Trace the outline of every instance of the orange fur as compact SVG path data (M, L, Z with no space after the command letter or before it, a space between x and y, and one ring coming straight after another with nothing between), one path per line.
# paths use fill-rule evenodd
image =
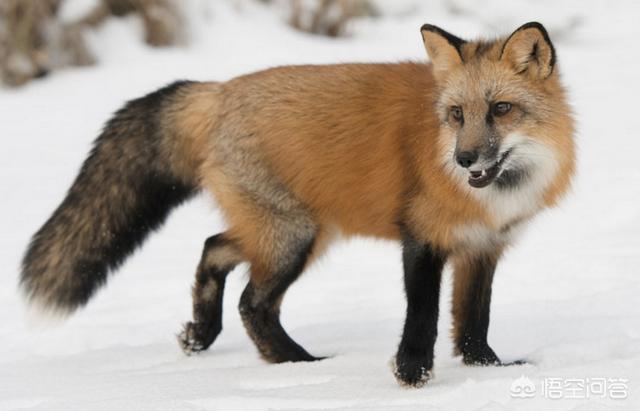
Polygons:
M558 170L552 182L545 189L543 206L551 206L567 191L575 166L572 118L556 71L545 82L515 76L510 61L499 60L504 40L491 43L466 43L462 51L466 61L463 68L452 67L449 77L436 82L431 64L411 63L280 67L240 77L225 83L200 84L177 110L178 128L193 136L186 145L191 157L201 156L200 179L214 194L231 226L230 232L259 271L266 271L277 257L268 249L272 231L277 229L271 222L273 209L255 203L248 191L223 167L228 158L215 153L220 148L235 144L240 152L253 153L256 159L247 160L248 168L263 168L269 179L287 190L317 225L319 231L333 226L346 235L359 235L398 239L400 218L415 229L420 238L445 251L454 251L462 246L455 234L457 228L474 224L499 232L513 223L530 219L531 213L506 221L497 218L486 205L470 194L468 187L462 187L442 164L443 142L451 138L451 130L442 125L439 105L451 93L463 96L474 88L480 88L488 81L493 82L501 99L532 97L544 122L519 124L517 113L498 124L507 131L515 128L534 137L557 154ZM484 47L481 56L473 60L474 53ZM459 78L463 69L468 77Z
M261 106L244 119L260 138L258 148L283 184L291 189L298 198L310 208L321 225L336 225L346 235L365 235L394 239L398 238L397 218L406 209L411 223L417 225L425 239L447 250L455 246L451 228L470 222L492 224L485 207L456 185L439 164L440 153L437 141L440 132L439 121L434 109L437 88L428 64L402 63L384 65L346 65L315 67L287 67L269 70L234 80L223 86L223 93L250 93L252 86L260 86ZM213 191L228 217L237 236L245 239L247 250L259 247L253 233L259 232L264 223L248 209L242 196L227 188L226 178L219 173L213 160L201 169L202 178ZM565 105L552 133L544 136L564 161L556 179L545 195L547 205L552 205L567 188L573 171L573 152L572 125ZM410 205L404 202L411 190L419 193ZM205 139L198 139L202 147L195 152L205 152ZM559 85L554 85L553 95L560 93Z

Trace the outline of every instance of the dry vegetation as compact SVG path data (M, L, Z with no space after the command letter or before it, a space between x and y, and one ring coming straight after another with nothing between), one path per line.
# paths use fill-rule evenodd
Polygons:
M158 46L172 45L178 41L182 27L182 22L175 3L171 0L101 0L94 9L75 22L63 22L58 15L63 0L1 0L0 5L0 77L3 83L9 86L20 86L32 79L46 75L50 71L67 66L83 66L95 63L95 59L85 44L84 33L88 28L100 26L107 18L136 14L143 20L145 29L145 40L149 45Z
M0 0L0 81L9 86L20 86L35 78L43 76L51 71L70 66L84 66L93 64L97 61L85 43L85 34L87 30L101 25L106 19L134 14L143 20L145 33L145 41L152 46L163 46L176 44L182 37L184 23L179 11L180 0L97 0L95 8L75 21L63 21L60 17L60 9L64 0ZM355 17L376 14L370 0L258 0L278 8L286 8L290 25L305 32L335 37L345 35L347 23Z
M310 2L306 2L302 0L290 0L290 24L297 29L316 34L327 35L333 37L342 36L345 32L345 28L348 21L355 17L375 15L375 10L369 1L363 0L321 0Z

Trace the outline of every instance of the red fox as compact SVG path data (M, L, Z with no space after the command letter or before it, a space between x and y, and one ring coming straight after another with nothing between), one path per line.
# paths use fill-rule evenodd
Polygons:
M203 189L212 192L228 222L228 230L206 239L193 286L193 320L185 325L178 341L187 354L207 349L221 332L222 301L226 275L240 262L250 263L250 279L238 306L246 329L263 358L271 362L319 360L290 338L279 322L280 306L286 290L338 234L392 239L401 241L407 306L403 335L393 365L399 383L419 387L431 379L438 318L441 271L448 261L454 267L453 332L455 351L467 365L503 365L487 342L492 278L499 258L520 228L542 209L552 206L567 192L575 168L574 122L557 69L555 50L543 25L535 22L523 25L508 36L491 41L466 41L430 24L420 28L430 63L356 64L281 67L242 76L223 83L178 82L128 103L107 123L61 205L32 239L22 263L21 286L30 301L65 314L83 305L137 246L164 221L170 210Z

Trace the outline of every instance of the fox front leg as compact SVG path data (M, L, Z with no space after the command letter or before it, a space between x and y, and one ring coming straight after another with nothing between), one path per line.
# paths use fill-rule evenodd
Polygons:
M453 329L454 349L454 355L462 355L463 362L468 365L515 365L522 364L526 361L520 360L509 363L503 363L489 345L487 339L490 316L490 308L492 284L497 263L501 254L501 249L474 254L468 254L458 255L453 258L454 272L454 281L452 311L454 323Z
M405 288L407 300L407 311L402 339L395 360L395 375L400 384L418 387L422 386L433 376L432 371L434 355L434 346L437 335L437 327L441 274L445 261L445 257L433 249L430 245L422 243L406 232L403 236L403 259Z

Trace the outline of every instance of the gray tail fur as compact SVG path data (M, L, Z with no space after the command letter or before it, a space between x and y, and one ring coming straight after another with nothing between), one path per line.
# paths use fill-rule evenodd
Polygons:
M177 82L146 96L129 102L107 123L63 201L48 220L33 237L22 262L21 287L30 300L52 311L68 313L85 304L100 286L106 282L108 274L119 266L144 240L150 232L162 224L171 210L198 191L198 183L193 176L180 175L171 164L177 132L167 125L165 113L189 86L190 82Z

